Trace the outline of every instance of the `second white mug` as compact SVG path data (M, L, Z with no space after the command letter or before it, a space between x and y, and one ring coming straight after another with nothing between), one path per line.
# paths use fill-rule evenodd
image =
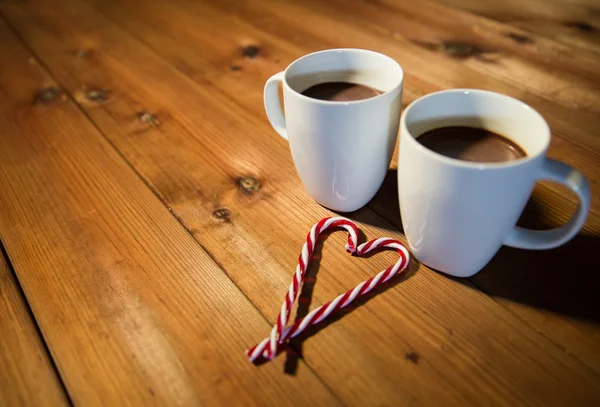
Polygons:
M270 122L279 135L288 140L296 169L307 192L316 201L324 206L337 211L348 212L358 209L371 200L380 187L388 170L398 135L403 79L403 71L399 64L389 57L372 51L357 49L332 49L309 54L293 62L283 71L272 76L267 82L264 89L264 100L266 112ZM366 99L346 102L320 100L303 95L303 91L312 86L327 82L346 82L364 85L382 92L380 95ZM284 110L280 105L278 89L279 82L283 85Z
M568 242L583 226L592 200L587 180L578 170L545 156L551 139L549 126L540 114L526 104L507 96L488 91L468 89L456 89L432 93L411 103L402 115L398 176L398 186L402 223L414 256L428 266L454 276L465 277L475 274L489 262L502 245L524 249L537 250L554 248ZM513 161L494 163L470 162L444 156L427 148L418 141L418 137L431 130L448 126L465 126L485 129L503 136L522 148L527 156ZM567 224L557 229L537 231L515 226L538 180L551 180L567 186L579 199L579 209Z

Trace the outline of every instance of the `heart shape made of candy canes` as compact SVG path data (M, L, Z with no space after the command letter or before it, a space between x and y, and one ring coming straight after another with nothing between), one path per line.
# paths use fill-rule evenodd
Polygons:
M336 311L345 307L351 303L357 298L369 292L377 286L384 283L406 268L410 258L408 250L399 241L389 238L380 238L358 245L358 229L355 223L345 218L339 217L334 217L323 219L312 227L304 244L292 282L287 293L276 322L271 331L270 336L246 351L248 359L253 362L261 357L267 360L274 359L280 347L290 339L298 335L307 328L320 322ZM331 301L313 310L302 319L287 327L290 313L303 282L306 270L313 253L318 236L326 230L335 228L345 228L348 233L348 242L345 250L355 256L362 256L374 250L384 248L396 250L400 256L399 260L393 265Z

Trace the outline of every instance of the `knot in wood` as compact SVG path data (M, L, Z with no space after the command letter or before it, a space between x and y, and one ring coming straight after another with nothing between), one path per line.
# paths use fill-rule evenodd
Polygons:
M85 58L89 57L91 53L90 50L86 49L79 49L75 51L75 56L79 58Z
M258 46L254 45L248 45L242 49L242 56L246 58L254 59L258 56L260 52L260 48Z
M528 36L516 33L507 33L506 36L516 42L520 44L529 44L533 43L533 40L529 37Z
M416 352L413 351L405 353L405 358L415 364L418 364L420 359L420 355Z
M61 94L61 90L56 87L48 87L42 89L38 91L34 98L34 104L42 104L46 105L51 103Z
M590 32L594 31L594 27L591 25L585 22L577 21L567 21L569 22L565 22L565 25L570 28L574 28L583 32Z
M230 211L226 208L220 208L213 211L213 217L217 219L225 221L229 221L231 216Z
M485 51L477 46L473 44L462 42L446 41L441 44L443 52L452 57L459 58L465 58L481 54Z
M260 186L260 185L259 181L252 177L243 177L238 180L238 182L239 186L245 191L249 193L251 193L259 190Z
M87 100L95 102L103 102L107 100L107 96L106 92L100 89L96 89L92 88L85 91L85 96Z
M140 121L149 125L152 127L157 127L160 123L157 117L153 114L149 112L144 111L137 113L137 116Z

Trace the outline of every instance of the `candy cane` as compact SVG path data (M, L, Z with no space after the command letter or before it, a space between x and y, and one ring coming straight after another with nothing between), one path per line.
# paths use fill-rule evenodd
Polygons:
M277 321L272 330L270 336L245 352L251 363L260 357L270 360L275 357L280 346L290 339L298 335L309 327L319 323L338 310L347 306L361 296L366 294L379 285L384 283L406 268L409 261L409 254L407 250L399 241L388 238L381 238L364 243L357 247L358 229L352 221L339 217L323 219L312 227L308 235L302 250L293 280L281 308ZM345 249L350 253L362 256L374 250L382 248L395 249L400 255L400 259L392 266L382 271L375 276L361 283L351 290L314 310L290 327L286 328L289 319L289 315L303 281L308 263L312 256L318 236L326 230L341 227L348 231L348 243Z

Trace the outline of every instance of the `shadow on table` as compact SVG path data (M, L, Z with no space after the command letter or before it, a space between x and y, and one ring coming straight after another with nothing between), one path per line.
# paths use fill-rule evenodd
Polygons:
M486 267L470 279L480 289L493 297L498 297L537 308L600 324L600 261L598 255L600 248L600 237L581 233L572 240L559 248L543 251L530 251L503 247Z
M468 279L451 278L462 284L474 285L478 289L492 297L497 297L575 318L600 324L600 236L582 232L575 238L563 246L552 250L532 251L503 247L487 266L476 275ZM394 169L389 171L381 189L367 207L353 213L343 215L360 222L367 223L380 228L402 232L396 178L398 172ZM533 229L546 229L558 226L557 221L549 219L547 206L540 200L540 196L535 191L518 224Z
M325 321L305 330L304 332L291 340L288 345L280 351L287 353L284 370L286 374L295 375L297 370L298 361L302 356L302 352L303 342L327 327L341 319L352 311L368 302L372 298L384 292L405 280L413 276L418 268L418 264L414 261L406 271L395 276L387 282L375 288L367 294L356 299L353 303L331 315ZM311 310L311 305L314 288L317 282L318 271L319 271L323 245L323 241L328 237L331 231L323 233L318 239L318 242L315 248L312 259L306 271L304 283L301 289L298 300L298 305L295 322L305 317ZM377 254L381 250L376 250L362 257L367 258ZM366 239L361 230L361 236L359 236L359 241L364 242Z

